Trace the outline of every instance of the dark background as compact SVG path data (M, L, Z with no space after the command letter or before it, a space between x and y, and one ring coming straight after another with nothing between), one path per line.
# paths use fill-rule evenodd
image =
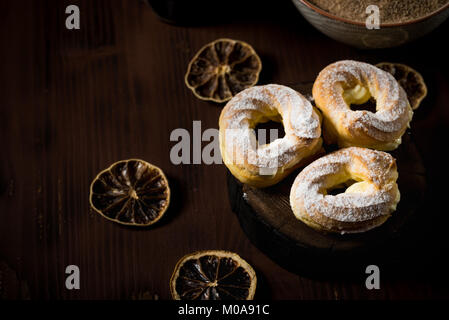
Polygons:
M449 26L448 21L426 38L397 49L361 51L336 42L321 34L306 23L289 1L257 2L242 9L237 1L219 2L219 6L203 9L207 14L196 15L193 23L176 26L161 22L147 5L136 0L0 1L0 93L0 140L2 151L0 166L0 298L65 299L141 299L152 298L169 299L169 278L178 259L192 251L206 249L224 249L237 252L255 267L262 282L259 297L278 299L388 299L449 298L446 263L447 237L447 161L449 107L448 52L446 48ZM364 269L352 278L310 279L287 272L265 256L247 240L229 206L226 185L226 168L222 165L172 165L169 159L171 130L178 128L192 129L192 120L202 120L202 129L216 128L222 106L198 100L184 84L184 76L188 63L198 49L220 36L248 41L261 56L263 67L260 82L290 85L313 81L320 70L333 61L350 58L369 62L392 61L406 63L423 73L429 88L429 95L415 115L412 129L428 170L430 194L419 217L415 243L408 248L412 256L403 267L403 276L381 277L381 290L366 291ZM109 222L90 209L88 199L90 183L97 173L116 161L128 158L141 158L162 168L167 175L173 192L170 208L163 220L153 227L145 229L128 228ZM65 7L70 4L79 5L81 12L81 30L65 30ZM79 265L81 273L81 290L65 290L65 267L70 264Z

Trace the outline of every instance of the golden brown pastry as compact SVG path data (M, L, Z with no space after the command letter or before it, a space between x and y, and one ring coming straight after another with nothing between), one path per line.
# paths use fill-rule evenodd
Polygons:
M405 92L392 75L372 65L366 63L348 60L344 60L331 64L321 71L316 80L313 87L313 96L316 104L323 114L323 130L326 143L338 143L339 147L355 146L366 147L381 150L395 150L401 142L401 138L411 121L413 114ZM376 113L365 110L351 110L351 104L362 104L368 101L372 96L376 101Z
M246 89L238 94L228 102L222 111L219 122L220 144L222 159L233 175L242 182L257 187L264 187L272 185L278 182L298 167L305 164L310 157L320 150L322 145L320 117L308 100L299 93L288 87L280 85L271 84ZM257 124L269 121L269 120L283 122L285 136L268 144L258 145L254 130Z
M412 110L416 110L420 105L422 101L427 95L427 87L424 80L422 75L417 71L409 66L404 64L387 62L383 62L376 64L376 68L377 67L393 75L393 76L398 82L405 91L407 95L408 100L411 106Z
M400 193L396 182L398 175L395 159L389 153L358 147L351 147L339 150L320 158L309 165L297 176L291 189L290 202L293 212L298 219L315 229L327 232L346 233L363 232L378 226L385 222L395 209L400 199ZM334 189L349 185L345 192L334 195L328 193Z

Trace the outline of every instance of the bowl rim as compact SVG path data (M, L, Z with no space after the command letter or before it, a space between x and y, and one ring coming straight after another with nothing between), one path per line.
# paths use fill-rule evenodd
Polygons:
M360 26L365 26L365 22L355 21L356 20L351 20L334 15L322 9L311 3L307 0L296 0L316 12L327 17L328 18L343 22L349 24ZM378 26L386 28L403 26L414 24L428 19L436 15L449 8L449 2L443 6L435 11L425 16L403 22L391 23L382 23Z

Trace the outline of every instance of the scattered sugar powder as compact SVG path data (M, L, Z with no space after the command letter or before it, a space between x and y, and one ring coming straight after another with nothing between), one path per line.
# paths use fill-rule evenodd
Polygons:
M389 164L394 160L390 155L384 152L354 147L343 149L323 157L315 161L304 169L297 177L294 184L295 191L293 191L296 200L303 199L304 206L309 214L312 216L317 212L327 217L338 221L347 222L355 222L373 219L381 215L389 213L389 208L396 198L390 192L394 184L390 181L385 181L388 174L387 170L391 170ZM363 165L367 167L367 171L370 177L378 187L374 193L343 193L335 195L325 195L320 192L325 186L325 181L327 176L334 175L343 170L349 166L354 165L354 159L360 159Z
M297 158L297 154L305 146L309 146L311 140L318 139L321 135L320 121L310 102L294 90L284 86L273 84L269 85L252 87L241 92L232 99L225 108L221 117L225 123L225 142L233 163L242 164L248 162L260 168L278 168L288 165ZM249 119L259 119L267 115L272 115L278 113L282 116L286 136L265 145L258 146L255 134ZM298 143L298 139L303 139L304 143Z
M386 136L382 133L392 133L401 132L406 125L410 122L411 118L409 111L406 94L391 74L384 71L369 64L350 60L343 60L330 65L321 72L318 77L318 81L322 81L322 85L319 89L320 96L330 96L328 107L332 113L344 113L340 124L346 128L354 127L364 131L368 135L380 141L384 140ZM352 111L343 99L343 91L342 84L356 82L369 89L376 101L378 108L376 113L364 110Z

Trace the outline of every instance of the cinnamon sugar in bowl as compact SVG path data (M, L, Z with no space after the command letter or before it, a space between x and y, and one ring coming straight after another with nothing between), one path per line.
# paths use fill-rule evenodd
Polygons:
M449 15L449 0L433 0L429 1L413 0L363 0L359 1L353 0L292 0L294 4L307 21L324 34L338 41L360 48L387 48L401 45L426 35L444 22ZM379 9L380 24L378 29L368 29L365 22L369 15L365 11L368 5L376 5Z

